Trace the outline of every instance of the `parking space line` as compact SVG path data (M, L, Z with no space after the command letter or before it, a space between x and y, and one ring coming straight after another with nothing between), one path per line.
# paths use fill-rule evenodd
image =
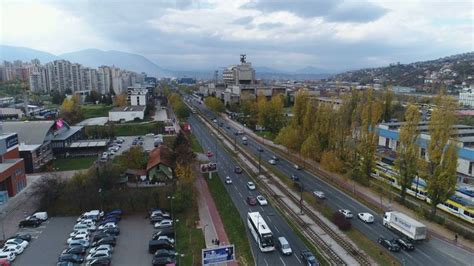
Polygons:
M293 253L296 258L299 262L301 264L302 263L298 256L297 257L296 253Z
M287 266L286 265L281 256L279 256L280 259L283 265L283 266Z

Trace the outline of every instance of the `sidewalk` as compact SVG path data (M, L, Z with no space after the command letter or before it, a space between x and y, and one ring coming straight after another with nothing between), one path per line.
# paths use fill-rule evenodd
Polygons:
M195 181L195 186L198 191L198 204L200 223L200 227L202 228L206 245L206 248L216 247L216 245L212 243L212 239L219 239L221 245L225 245L229 244L229 241L219 214L217 208L211 195L207 184L202 175L198 175L197 179ZM231 262L226 265L235 266L239 264L236 262Z
M306 165L309 165L313 168L323 172L332 179L330 180L347 190L370 202L375 205L380 206L384 209L389 209L400 211L408 214L413 217L417 217L416 213L410 209L394 201L389 202L387 198L385 197L381 200L379 195L370 189L357 183L348 181L339 175L325 171L318 163L309 159L306 159ZM461 237L458 238L457 242L454 241L454 233L442 226L433 222L423 220L423 223L427 225L430 235L443 241L466 250L470 252L474 252L474 243ZM232 124L239 129L243 129L246 134L259 141L262 141L262 137L258 136L251 130L233 120L229 119L226 115L221 116L228 122ZM286 147L274 143L271 140L265 139L264 144L277 149L289 156L295 157L300 161L304 160L298 155L288 155L287 151Z

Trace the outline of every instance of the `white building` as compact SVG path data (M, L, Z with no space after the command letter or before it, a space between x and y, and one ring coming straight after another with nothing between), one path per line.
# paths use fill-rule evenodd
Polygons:
M460 93L459 94L459 103L464 106L471 107L469 108L474 108L474 90L468 89Z
M139 120L143 120L145 116L145 110L146 106L128 106L126 107L116 107L109 111L109 121L118 122L125 122Z
M136 85L132 87L128 87L127 92L127 99L128 103L132 106L145 106L147 103L148 94L148 90L146 88L142 88L140 85Z

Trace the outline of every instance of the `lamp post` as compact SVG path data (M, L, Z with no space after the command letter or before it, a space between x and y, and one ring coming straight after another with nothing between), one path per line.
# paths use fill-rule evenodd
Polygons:
M258 168L259 172L258 170L260 176L261 172L261 151L259 148L258 152L259 150L259 170Z

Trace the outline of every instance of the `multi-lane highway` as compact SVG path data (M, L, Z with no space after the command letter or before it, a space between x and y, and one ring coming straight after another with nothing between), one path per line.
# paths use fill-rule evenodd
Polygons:
M225 185L230 196L239 212L239 215L247 228L246 217L248 212L256 211L260 212L270 228L274 236L274 240L280 236L285 236L288 240L293 250L293 256L285 256L276 250L274 252L264 253L260 251L253 238L247 229L247 233L250 240L255 259L258 260L258 265L264 265L268 266L277 265L301 265L299 255L302 250L307 249L303 242L296 235L285 221L275 209L271 205L263 206L249 206L246 201L247 196L255 196L260 195L259 188L253 191L247 190L246 183L251 180L245 171L240 174L234 173L234 167L238 165L217 140L202 123L192 115L188 120L191 125L193 132L205 151L210 151L214 154L211 160L217 162L218 166L218 174L224 184L225 177L228 176L232 178L233 183Z
M392 238L399 237L396 233L386 228L382 225L382 217L350 196L327 183L320 178L304 170L298 170L294 168L294 163L288 161L281 157L275 166L271 166L273 170L278 171L290 177L293 174L298 176L303 184L306 190L310 191L319 190L324 192L327 198L326 203L331 209L335 211L342 208L351 210L355 214L359 212L371 212L375 217L375 222L372 224L366 224L357 219L353 219L352 225L358 230L365 234L368 238L376 242L379 237ZM400 261L406 265L472 265L472 258L473 254L446 242L436 239L421 243L416 245L416 250L412 252L402 251L397 253L393 253ZM263 162L270 160L274 153L253 139L248 136L248 145L244 146L240 138L236 143L257 157L259 153ZM217 118L219 123L225 123L221 131L234 138L234 134L238 129L227 123L222 118ZM201 110L201 112L209 118L213 118L216 116L202 105L193 105ZM259 147L263 149L264 152L259 152Z

